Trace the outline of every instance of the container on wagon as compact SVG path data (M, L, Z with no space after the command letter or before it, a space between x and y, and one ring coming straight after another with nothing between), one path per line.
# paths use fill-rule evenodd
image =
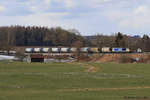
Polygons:
M51 51L54 53L59 53L60 49L56 47L55 48L51 48Z
M80 49L80 51L85 53L90 51L90 48L88 47L84 47Z
M122 53L129 53L130 51L130 49L128 48L112 48L112 52L116 52L117 54L117 52Z
M131 50L128 48L123 48L123 51L127 53L129 53Z
M61 48L60 51L64 53L68 53L69 52L69 48Z
M99 48L95 48L97 47L93 48L90 48L90 52L94 53L98 53L99 52Z
M137 51L137 53L142 53L142 49L140 48L138 48Z
M26 48L25 51L27 53L32 53L33 52L33 48Z
M41 48L34 48L34 53L41 53Z
M73 48L75 47L71 48L70 47L70 52L76 52L77 50L77 48Z
M12 54L16 54L16 51L10 50L9 53Z
M51 48L42 48L42 52L44 53L48 53L50 49Z
M123 52L122 48L112 48L112 52Z
M100 50L102 51L100 52L107 53L111 52L111 48L109 47L104 47Z

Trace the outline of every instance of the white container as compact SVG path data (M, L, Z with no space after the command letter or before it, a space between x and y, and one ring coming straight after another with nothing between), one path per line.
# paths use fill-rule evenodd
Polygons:
M9 53L14 54L16 54L16 51L11 51L13 50L9 51Z
M69 48L61 48L61 52L69 52Z
M84 47L79 50L82 52L88 52L89 47Z
M53 52L57 52L58 53L59 52L59 48L51 48L52 53Z
M27 48L26 47L25 52L30 53L32 52L33 48Z
M71 53L72 52L76 52L77 50L77 48L70 48Z
M137 53L142 53L142 49L138 48L137 51Z
M130 49L128 48L126 48L126 52L130 52Z
M41 50L45 53L48 53L49 52L49 48L44 48Z
M36 53L40 53L41 52L41 48L34 48L34 52Z

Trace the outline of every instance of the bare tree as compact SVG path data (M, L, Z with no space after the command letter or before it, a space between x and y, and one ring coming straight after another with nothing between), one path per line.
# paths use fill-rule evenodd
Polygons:
M80 60L80 56L81 54L80 50L83 45L81 41L77 41L73 43L72 46L73 47L77 48L76 52L75 53L76 59L77 57L77 62L81 61Z
M113 35L109 36L104 35L100 34L97 34L96 37L96 39L94 44L98 47L100 48L105 47L114 47L115 41L115 37Z

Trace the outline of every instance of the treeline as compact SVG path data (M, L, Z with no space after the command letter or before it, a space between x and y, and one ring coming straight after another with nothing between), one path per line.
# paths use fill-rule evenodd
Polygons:
M98 48L105 47L119 47L130 48L134 50L138 49L136 48L140 48L144 51L150 51L150 39L148 35L143 35L143 37L137 36L129 36L119 32L114 35L107 35L99 34L92 36L82 36L78 33L80 32L70 31L66 30L59 27L54 28L40 27L32 26L34 27L15 26L11 26L9 27L0 27L0 50L10 50L12 47L17 46L68 46L81 46L100 47Z
M149 52L150 50L150 37L147 35L146 34L141 37L137 35L133 36L129 36L119 32L114 35L109 35L111 36L99 34L94 36L94 38L91 38L91 41L93 46L104 47L116 47L129 48L134 51L138 49L139 48L146 52Z
M30 27L16 26L12 26L10 27L0 27L0 46L1 50L3 47L4 49L12 46L69 46L76 41L83 41L83 37L78 34L74 33L75 32L70 32L66 30L59 27L54 28L38 27Z

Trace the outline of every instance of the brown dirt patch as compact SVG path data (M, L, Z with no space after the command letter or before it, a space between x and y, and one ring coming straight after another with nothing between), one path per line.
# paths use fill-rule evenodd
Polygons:
M144 53L138 54L124 54L126 53L122 54L115 54L109 53L111 54L96 54L92 55L90 59L93 59L90 61L95 62L120 62L120 60L122 56L126 56L134 59L138 58L144 61L147 61L147 63L149 59L150 61L149 56L149 55ZM141 60L140 62L142 62Z
M96 72L100 70L100 67L91 66L91 65L84 63L81 63L79 64L83 66L88 69L85 70L85 72Z

